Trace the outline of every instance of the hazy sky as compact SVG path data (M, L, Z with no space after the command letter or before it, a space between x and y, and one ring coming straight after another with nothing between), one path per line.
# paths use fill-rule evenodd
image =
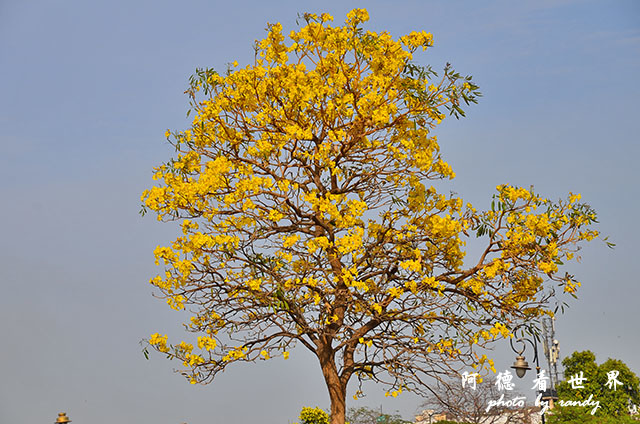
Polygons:
M640 52L640 1L371 1L367 2L127 1L1 1L0 11L0 422L53 423L59 411L67 411L74 423L240 423L284 424L295 421L302 405L328 407L328 398L318 365L301 346L288 359L231 368L210 386L193 386L171 369L181 367L156 354L145 360L138 341L157 331L179 337L184 316L153 296L149 278L157 273L152 254L154 247L176 238L175 228L138 215L141 192L152 185L151 169L172 155L163 135L166 129L185 128L187 80L196 67L210 66L224 71L227 62L249 63L254 39L263 37L266 22L281 22L288 34L299 12L329 12L340 23L351 8L366 6L372 19L365 28L390 31L396 37L417 29L434 33L435 46L416 60L440 70L449 61L463 74L472 74L485 95L464 120L447 119L437 132L444 155L458 175L452 186L464 199L486 209L497 184L508 183L530 186L552 199L576 191L599 212L600 230L618 245L613 251L597 240L582 251L582 263L571 268L583 283L578 299L556 322L562 357L576 350L592 349L600 363L610 357L621 359L640 375L639 282L637 274L639 229L638 148ZM349 406L380 406L412 418L421 400L409 394L388 400L372 385L366 398ZM498 371L510 367L514 357L505 341L494 348ZM517 387L526 392L531 386L528 376Z

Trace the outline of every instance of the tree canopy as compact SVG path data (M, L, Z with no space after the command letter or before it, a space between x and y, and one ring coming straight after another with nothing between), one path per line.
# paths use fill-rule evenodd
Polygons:
M564 368L564 380L559 383L557 389L560 401L582 401L591 397L600 404L593 415L597 417L616 417L629 416L629 405L640 405L640 381L633 371L622 361L610 358L598 366L596 362L596 357L594 353L588 350L580 352L576 352L562 360ZM563 415L580 414L574 411ZM592 408L579 408L583 410L588 409L587 414Z
M425 392L428 381L460 364L493 367L477 349L509 333L514 324L551 313L556 286L572 294L580 284L558 267L572 258L580 243L598 236L590 226L597 219L593 210L573 194L555 203L528 189L500 184L488 211L479 211L454 194L442 194L436 182L456 176L442 156L433 130L447 115L464 116L463 106L475 102L480 93L470 77L460 76L448 64L441 75L414 61L414 55L433 46L431 33L414 32L395 40L389 33L363 30L369 14L362 8L349 12L344 25L334 26L330 15L304 14L300 27L290 33L286 42L280 23L269 24L266 38L255 43L255 61L241 68L235 61L224 75L207 68L198 70L187 91L191 101L192 125L184 131L167 131L167 138L176 150L176 157L154 169L157 185L143 193L143 209L156 212L159 220L180 222L182 233L170 244L155 249L156 262L166 269L150 281L173 309L187 309L191 315L186 327L198 337L193 340L170 344L166 335L154 333L148 342L156 349L182 361L191 383L207 383L233 363L287 357L297 343L316 355L331 398L331 424L344 423L347 384L354 378L359 382L372 380L385 386L392 397L406 390ZM480 256L465 259L465 243L477 238L483 245ZM353 396L362 395L361 384Z

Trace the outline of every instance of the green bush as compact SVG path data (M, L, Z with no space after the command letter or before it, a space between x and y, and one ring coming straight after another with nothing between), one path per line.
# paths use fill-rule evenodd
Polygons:
M553 410L553 412L546 415L546 423L549 424L627 424L639 424L640 421L636 420L630 416L626 415L616 416L618 417L608 416L591 415L588 411L583 408L577 407L558 407Z

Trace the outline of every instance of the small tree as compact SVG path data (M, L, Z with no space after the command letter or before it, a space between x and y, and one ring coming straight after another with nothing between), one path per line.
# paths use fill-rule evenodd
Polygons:
M626 415L616 416L608 416L600 414L592 415L587 408L576 407L564 407L560 408L554 408L553 410L546 414L546 423L549 424L638 424L639 420L631 416Z
M629 405L640 405L640 381L624 362L611 358L599 365L596 362L595 353L588 351L576 352L562 360L564 368L564 380L559 383L557 389L559 398L564 401L574 400L581 401L593 396L594 401L599 401L599 405L594 415L598 417L620 417L629 416ZM560 416L572 416L568 412ZM621 383L621 384L614 383L613 378Z
M380 423L379 419L383 416L382 424L410 424L411 422L403 419L399 413L389 414L383 414L378 410L366 407L361 407L357 408L349 408L346 414L346 421L350 424L373 424Z
M498 390L495 377L485 377L482 382L477 384L475 389L469 386L463 387L460 380L441 383L431 388L432 392L426 395L423 407L447 413L447 417L452 417L455 421L473 424L490 424L523 423L523 414L524 408L509 408L502 406L493 407L487 412L487 408L492 400L497 400L505 393ZM508 391L509 399L523 397L523 404L526 397L516 391Z
M316 355L331 401L331 424L343 424L348 382L370 380L386 385L390 396L406 390L424 391L426 382L457 365L483 363L475 349L508 334L512 324L548 313L554 286L544 284L545 276L572 294L579 284L569 275L559 273L558 265L572 256L579 242L597 236L589 227L596 214L575 195L555 204L526 189L501 184L489 210L481 213L456 196L439 194L433 181L455 177L451 168L441 157L433 129L448 113L459 118L464 105L476 101L478 87L446 66L442 77L412 61L415 53L432 45L431 33L415 32L395 40L386 32L365 31L361 24L369 19L365 9L351 10L344 26L332 26L330 15L304 14L304 26L290 33L287 45L280 24L269 24L267 37L256 44L254 63L240 69L235 62L224 77L211 70L198 70L187 92L192 100L193 124L187 131L166 133L178 156L154 170L160 183L143 194L144 208L158 213L158 219L181 221L182 233L172 244L155 249L156 261L165 263L165 271L151 280L174 309L188 308L192 315L186 329L198 335L197 341L169 344L166 336L154 333L148 342L158 350L182 361L191 383L207 383L234 362L287 358L294 345L299 343ZM477 235L485 245L480 256L464 264L464 244Z

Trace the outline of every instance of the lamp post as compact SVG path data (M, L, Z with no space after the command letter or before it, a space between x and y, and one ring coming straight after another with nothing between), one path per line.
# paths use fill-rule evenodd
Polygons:
M516 360L511 368L515 369L516 374L519 378L523 378L528 370L532 369L531 368L525 358L524 354L528 342L533 349L534 356L534 360L536 367L536 376L540 376L540 370L538 352L538 337L529 324L520 324L513 329L512 333L515 334L518 329L522 329L531 335L530 338L522 336L516 339L515 342L522 344L520 349L515 348L513 338L510 339L510 344L512 349L516 354ZM538 392L541 400L549 402L549 406L553 407L553 401L558 399L554 389L546 389L548 390ZM545 424L545 416L543 412L542 417L542 423Z
M71 422L71 421L67 416L65 412L60 412L62 413L58 413L58 416L54 424L63 424Z
M532 328L529 324L520 324L513 329L512 333L515 334L520 328L524 328L528 333L532 335L532 338L520 337L516 339L516 343L520 343L522 346L521 350L516 348L513 343L513 338L510 338L510 344L513 351L517 354L515 363L510 367L515 369L518 377L523 378L527 371L531 369L528 364L523 354L526 349L526 341L533 347L534 353L534 360L536 364L536 368L538 372L540 370L538 358L538 348L537 344L538 338Z

